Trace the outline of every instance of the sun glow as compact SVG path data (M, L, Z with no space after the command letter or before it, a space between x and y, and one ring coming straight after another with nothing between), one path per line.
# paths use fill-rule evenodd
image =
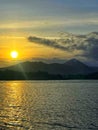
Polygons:
M18 52L16 51L12 51L10 54L13 59L14 57L14 59L18 57Z

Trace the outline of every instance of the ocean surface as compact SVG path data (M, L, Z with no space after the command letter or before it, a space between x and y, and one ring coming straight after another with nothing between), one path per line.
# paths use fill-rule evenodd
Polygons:
M67 80L63 81L0 81L0 130L98 130L98 81L96 80Z

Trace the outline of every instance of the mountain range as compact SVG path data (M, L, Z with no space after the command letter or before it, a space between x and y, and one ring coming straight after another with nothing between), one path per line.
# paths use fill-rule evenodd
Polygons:
M87 65L80 61L76 59L73 59L69 60L62 64L58 63L52 63L50 64L42 62L24 62L11 66L3 68L0 69L2 71L9 70L13 71L22 72L28 73L30 72L34 73L32 72L37 72L41 71L42 72L46 72L50 74L54 74L67 75L71 75L84 74L88 74L96 72L98 72L98 67L92 67Z

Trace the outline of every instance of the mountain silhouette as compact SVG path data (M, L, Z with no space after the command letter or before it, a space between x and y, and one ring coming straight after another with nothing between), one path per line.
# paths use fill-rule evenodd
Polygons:
M76 59L71 59L62 64L58 63L53 63L49 64L42 62L24 62L11 66L3 68L0 69L0 80L56 80L73 79L98 79L98 68L96 67L92 67L88 66L82 62Z
M82 62L76 59L72 59L68 61L65 63L65 65L67 69L67 74L85 74L90 73L94 70L93 69Z
M76 59L72 59L70 60L69 60L66 62L62 64L58 63L53 63L49 64L42 62L23 62L9 67L1 68L1 70L9 70L21 72L36 72L40 71L42 72L46 72L50 74L58 74L62 75L77 74L88 74L96 71L94 67L87 66L87 65L80 61Z

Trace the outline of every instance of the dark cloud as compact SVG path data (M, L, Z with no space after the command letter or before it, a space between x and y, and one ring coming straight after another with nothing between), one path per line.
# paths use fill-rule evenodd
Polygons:
M67 33L63 34L63 37L62 37L58 39L54 39L54 40L42 38L36 37L31 37L33 36L28 37L28 40L33 43L37 43L36 44L48 46L53 48L62 50L63 51L73 52L72 53L75 51L81 52L82 50L82 55L81 53L77 55L76 53L77 56L86 57L90 59L90 58L93 59L98 60L98 34L97 32L92 32L92 33L85 35L75 35Z
M98 45L94 45L88 49L89 50L85 51L84 52L81 56L86 57L90 59L98 60Z
M51 47L57 49L63 50L67 50L67 48L58 44L59 43L54 40L51 40L37 37L30 37L32 36L28 37L28 39L30 42L34 42L35 43L40 44Z

